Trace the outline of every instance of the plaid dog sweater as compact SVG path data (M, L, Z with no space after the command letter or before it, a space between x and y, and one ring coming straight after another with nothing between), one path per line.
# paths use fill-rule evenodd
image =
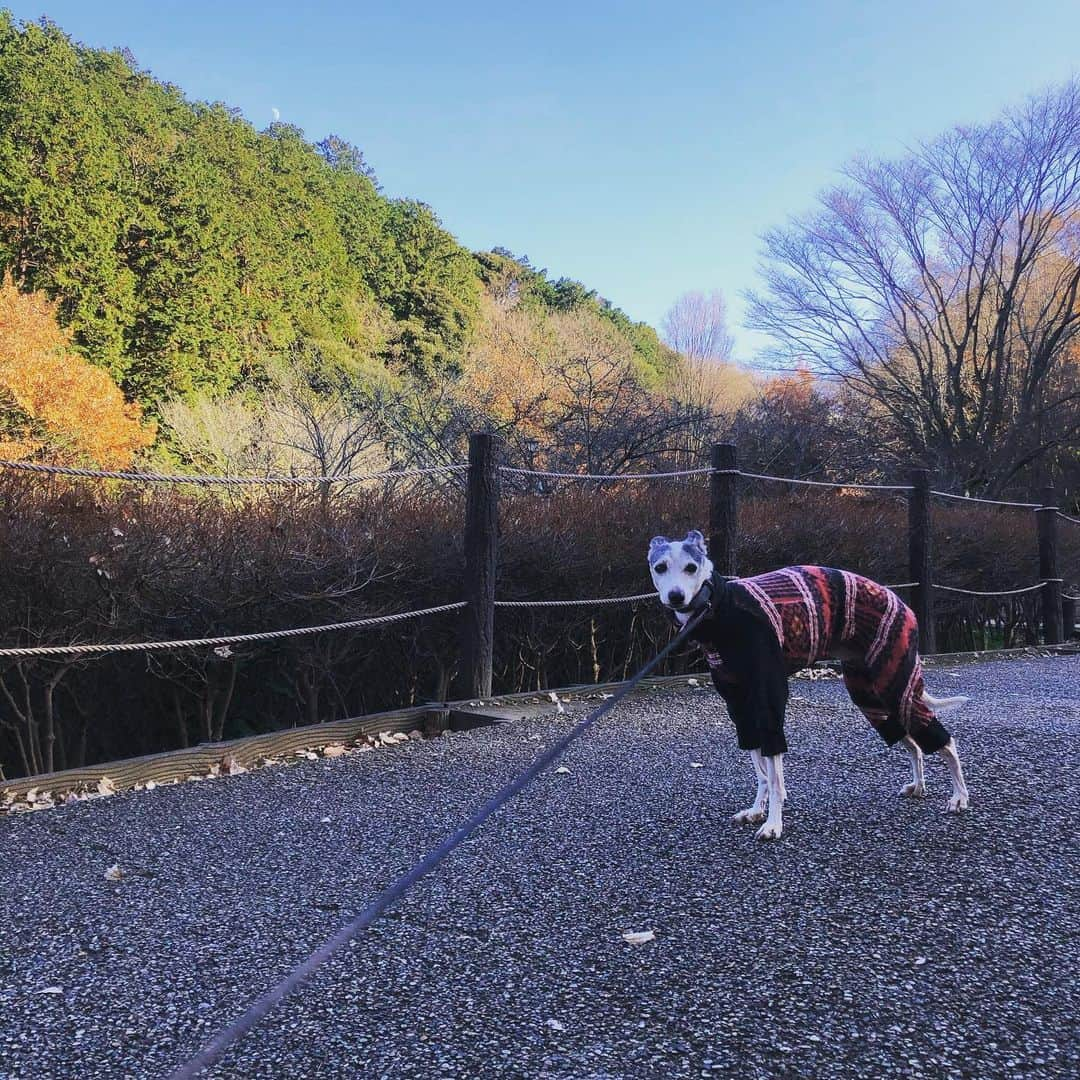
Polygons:
M782 728L787 676L824 658L840 657L844 682L853 702L890 746L909 733L925 752L937 751L950 737L923 699L924 685L919 649L916 615L894 592L871 580L851 572L816 566L794 566L751 577L712 581L714 618L706 619L693 636L699 640L718 690L727 701L739 731L740 743L757 743L766 753L783 752L765 747L783 743ZM759 627L764 621L777 645L785 686L782 703L775 686L751 699L744 684L753 679L775 682L774 666L777 654L770 641L756 651L772 652L773 664L747 657L721 629L725 610L755 615ZM748 712L765 713L754 720Z

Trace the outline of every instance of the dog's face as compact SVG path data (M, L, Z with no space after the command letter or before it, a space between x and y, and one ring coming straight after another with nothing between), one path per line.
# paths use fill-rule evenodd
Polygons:
M713 571L713 566L707 555L703 534L695 530L690 532L683 540L672 540L662 536L654 537L650 543L648 558L651 575L662 603L676 611L685 611L702 586L710 577Z

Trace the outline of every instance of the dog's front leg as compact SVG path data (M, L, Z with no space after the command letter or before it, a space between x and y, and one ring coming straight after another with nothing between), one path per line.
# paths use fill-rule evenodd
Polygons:
M768 798L768 815L764 824L757 830L755 837L760 840L779 839L782 833L783 782L782 777L782 755L762 756L767 778Z
M750 753L757 783L757 789L753 805L733 815L732 821L739 824L744 824L761 822L765 817L769 794L769 789L766 769L760 751L754 748Z

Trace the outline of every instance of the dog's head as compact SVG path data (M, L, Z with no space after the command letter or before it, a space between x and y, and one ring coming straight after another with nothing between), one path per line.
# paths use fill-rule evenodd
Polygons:
M648 559L651 574L661 602L675 611L686 611L701 588L713 573L713 565L708 557L704 537L701 532L693 530L682 540L674 540L659 536L653 538L650 543Z

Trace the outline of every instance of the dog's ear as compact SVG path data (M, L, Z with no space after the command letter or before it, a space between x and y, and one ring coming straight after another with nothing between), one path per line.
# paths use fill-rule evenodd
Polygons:
M651 562L656 554L661 550L667 547L670 543L669 539L663 536L655 536L650 540L649 551L649 561Z
M699 531L695 530L691 530L684 541L684 543L700 549L703 553L707 553L707 546L704 535Z

